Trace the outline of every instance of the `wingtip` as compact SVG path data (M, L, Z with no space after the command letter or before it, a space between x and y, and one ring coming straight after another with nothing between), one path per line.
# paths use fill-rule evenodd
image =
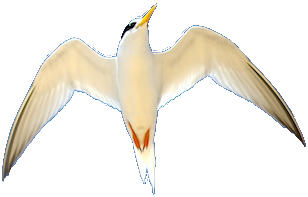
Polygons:
M3 170L2 175L2 181L3 183L6 176Z
M297 138L303 143L301 144L305 145L303 146L306 147L306 144L303 136L301 132L300 135L301 136Z
M11 168L8 169L6 165L3 165L2 174L2 180L4 183L4 179L9 175L10 171Z
M6 161L4 157L4 162L2 168L2 181L4 181L4 180L9 173L10 170L7 170L7 166L5 161Z
M298 136L296 136L302 143L305 148L306 146L306 144L304 139L302 135Z
M305 148L306 146L306 144L303 138L302 142L304 146Z
M4 181L5 175L4 170L4 166L3 164L2 171L2 183Z
M4 180L8 174L7 173L6 174L4 170L2 173L2 182L4 182Z
M297 137L297 139L301 141L305 148L306 146L306 145L303 135L298 126L295 120L294 119L294 124L295 124L297 128L294 130L293 130L289 128L287 129Z

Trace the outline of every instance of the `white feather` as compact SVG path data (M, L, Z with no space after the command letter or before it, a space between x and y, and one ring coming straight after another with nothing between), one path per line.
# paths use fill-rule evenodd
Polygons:
M286 127L297 136L297 137L305 145L302 134L289 108L276 90L265 77L250 61L239 49L236 45L226 38L215 32L209 29L198 27L192 27L180 38L175 46L166 52L155 54L155 63L157 71L158 90L160 97L158 108L164 105L169 101L190 88L197 82L207 76L209 76L218 84L240 96L254 103L278 121L282 126Z
M3 170L3 175L2 180L8 174L11 168L23 152L28 145L43 126L62 109L64 105L68 102L72 95L74 90L83 91L109 105L120 110L118 99L116 68L115 58L105 58L99 55L82 41L76 39L72 39L63 44L45 61L37 75L22 105L14 122L7 145L4 161Z

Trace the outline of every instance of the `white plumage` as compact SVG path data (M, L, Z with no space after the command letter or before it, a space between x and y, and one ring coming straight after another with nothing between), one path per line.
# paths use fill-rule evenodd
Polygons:
M135 27L125 33L120 44L117 58L106 58L99 55L80 40L74 39L63 44L45 61L32 85L16 118L10 134L5 155L3 169L3 179L9 173L10 169L20 156L28 144L40 130L65 104L71 96L74 90L82 91L121 111L128 131L134 139L132 129L140 142L140 148L135 146L141 174L143 178L147 167L151 175L150 179L154 188L154 171L155 163L153 139L158 108L184 91L190 88L198 81L206 76L210 76L220 85L253 102L276 119L282 126L286 127L292 132L305 144L303 137L291 112L279 94L262 74L253 65L248 59L231 41L208 29L200 27L194 27L188 30L172 49L162 53L152 53L148 44L147 22L136 28L142 21L137 23ZM144 149L145 144L144 136L149 128L149 147ZM155 6L150 10L153 12Z

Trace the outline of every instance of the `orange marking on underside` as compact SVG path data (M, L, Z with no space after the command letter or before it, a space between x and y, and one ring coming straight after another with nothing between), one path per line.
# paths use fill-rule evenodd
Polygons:
M133 140L135 144L135 145L139 150L140 148L140 144L138 138L133 129L130 123L128 122L129 125L133 135Z
M144 140L144 148L147 148L148 147L149 139L149 129L148 129L145 135Z

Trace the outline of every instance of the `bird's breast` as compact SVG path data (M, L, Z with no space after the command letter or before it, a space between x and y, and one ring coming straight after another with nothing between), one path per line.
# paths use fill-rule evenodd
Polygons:
M123 115L125 115L131 119L129 120L135 119L139 121L150 122L153 118L154 115L156 119L157 108L157 104L158 96L156 82L156 75L153 55L150 50L144 50L139 52L128 52L120 54L117 59L118 85L120 103Z

